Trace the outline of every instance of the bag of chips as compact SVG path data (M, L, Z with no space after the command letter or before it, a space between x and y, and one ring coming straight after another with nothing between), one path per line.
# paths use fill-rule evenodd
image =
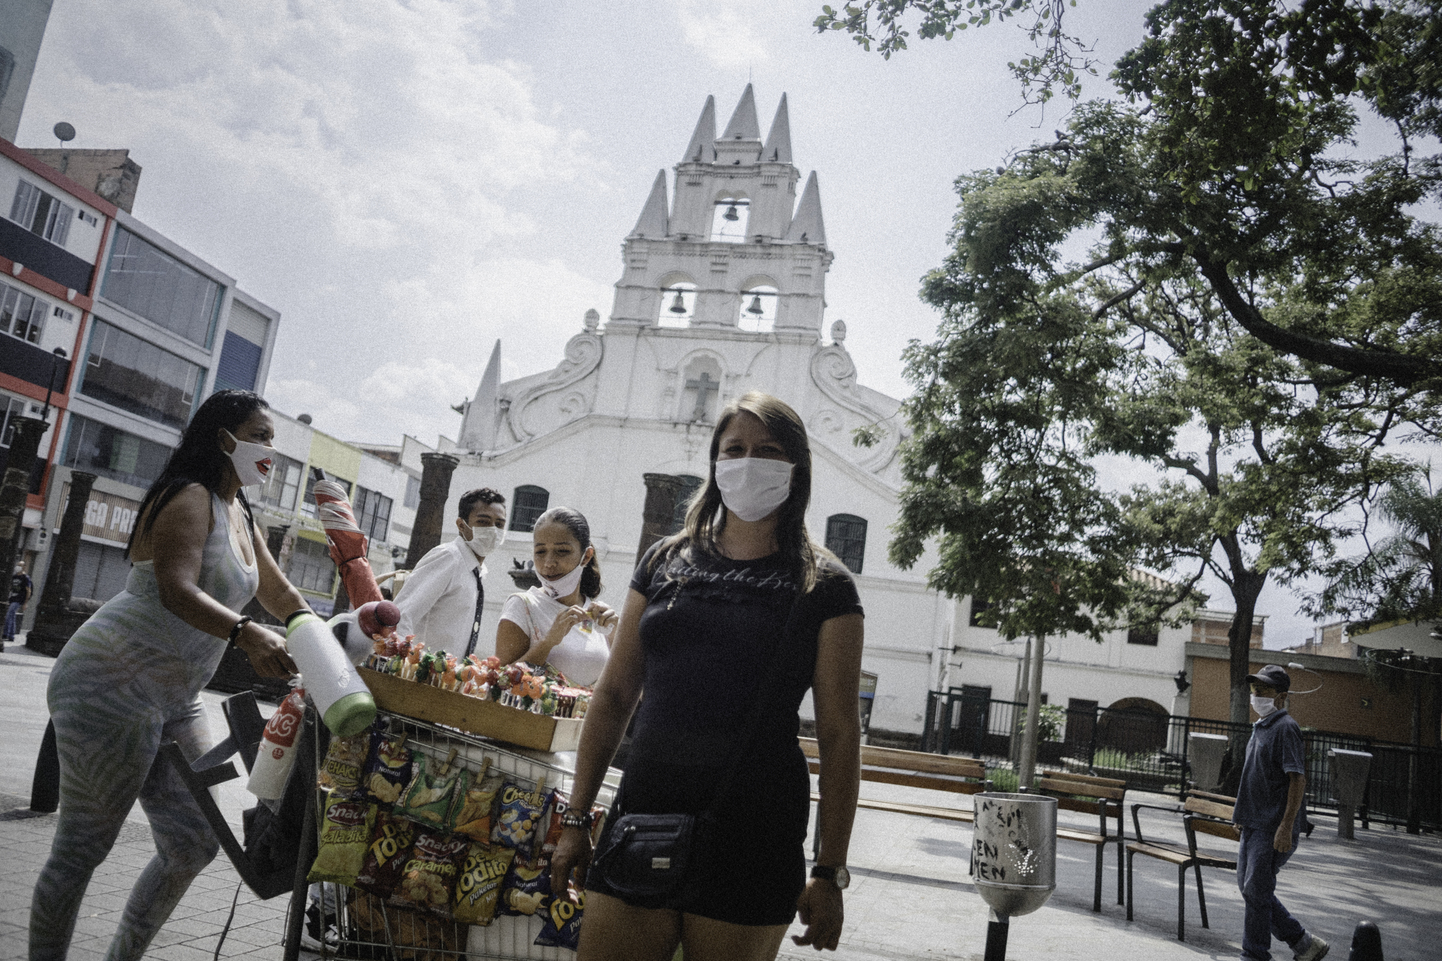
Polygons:
M336 799L332 794L325 802L317 856L307 876L308 883L325 881L354 886L363 866L373 831L376 812L375 807L362 801Z
M331 792L339 798L351 798L358 790L372 740L370 730L348 737L332 737L325 757L317 774L317 786Z
M480 772L471 778L471 783L460 797L455 818L455 832L465 835L476 841L489 842L493 825L492 814L497 796L504 784L501 775L485 776L489 765L488 757Z
M550 866L526 862L518 858L511 866L502 887L500 912L507 915L540 915L550 899Z
M454 811L458 794L463 797L469 785L469 773L464 768L454 764L452 759L438 759L420 754L416 759L412 779L393 809L395 813L421 822L432 829L449 832L454 824Z
M364 768L362 787L367 798L387 809L396 804L412 777L413 753L406 745L407 735L403 733L389 737L383 730L377 729L372 734L372 746Z
M552 898L545 913L545 920L542 929L534 941L534 945L566 948L574 951L578 948L580 929L584 907L585 893L572 887L570 892L575 901L567 898L557 897Z
M491 842L529 853L530 846L534 843L535 835L546 799L544 779L537 783L535 791L527 791L518 785L511 783L505 784L501 792L498 810L491 836Z
M497 914L501 889L515 855L515 850L474 841L469 847L458 878L452 903L452 917L459 922L488 926Z
M471 843L468 838L451 834L422 830L417 831L411 855L406 861L393 896L402 901L447 916L462 862Z
M380 810L375 817L375 824L364 861L356 879L357 886L383 899L390 897L398 882L413 847L417 826L407 819Z

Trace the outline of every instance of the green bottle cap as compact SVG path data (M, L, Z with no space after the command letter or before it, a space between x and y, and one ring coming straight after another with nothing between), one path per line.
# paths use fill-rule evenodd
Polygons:
M370 727L376 717L377 709L372 695L368 692L353 692L336 700L325 713L323 720L327 728L336 736L347 737L360 733Z

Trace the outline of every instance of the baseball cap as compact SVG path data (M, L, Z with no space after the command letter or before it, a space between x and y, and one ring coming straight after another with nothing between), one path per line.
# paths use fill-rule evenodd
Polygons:
M1256 673L1247 675L1247 681L1260 683L1274 688L1279 692L1288 692L1290 687L1290 678L1286 671L1279 665L1267 665Z

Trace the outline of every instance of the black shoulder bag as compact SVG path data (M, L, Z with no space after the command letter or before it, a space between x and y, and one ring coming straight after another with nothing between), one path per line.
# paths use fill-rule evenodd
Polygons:
M716 821L716 815L736 783L739 763L754 736L762 711L769 700L778 672L771 672L766 682L759 687L742 736L737 740L721 786L704 812L697 814L622 814L609 824L594 854L589 871L618 896L633 906L654 909L679 907L697 871L697 860L705 855ZM795 602L794 598L783 632L783 648L776 654L788 653Z

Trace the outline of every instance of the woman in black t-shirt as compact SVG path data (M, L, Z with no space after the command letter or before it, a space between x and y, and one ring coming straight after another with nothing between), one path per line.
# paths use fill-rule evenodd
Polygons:
M683 532L653 547L637 567L607 664L591 701L581 742L570 812L588 812L633 711L641 704L617 807L628 813L702 813L722 789L715 833L698 855L683 899L674 910L630 905L594 876L588 887L578 961L669 961L680 943L689 961L763 961L774 958L796 913L807 929L795 942L834 950L840 936L846 860L859 783L858 685L863 635L862 609L847 570L810 539L803 522L810 496L811 458L804 426L789 405L754 391L727 406L712 435L709 481L692 502ZM798 745L799 707L807 689L812 690L821 760L818 864L806 879L804 846L810 802L807 764ZM553 863L553 890L560 893L574 869L586 870L592 850L584 823L566 827Z

